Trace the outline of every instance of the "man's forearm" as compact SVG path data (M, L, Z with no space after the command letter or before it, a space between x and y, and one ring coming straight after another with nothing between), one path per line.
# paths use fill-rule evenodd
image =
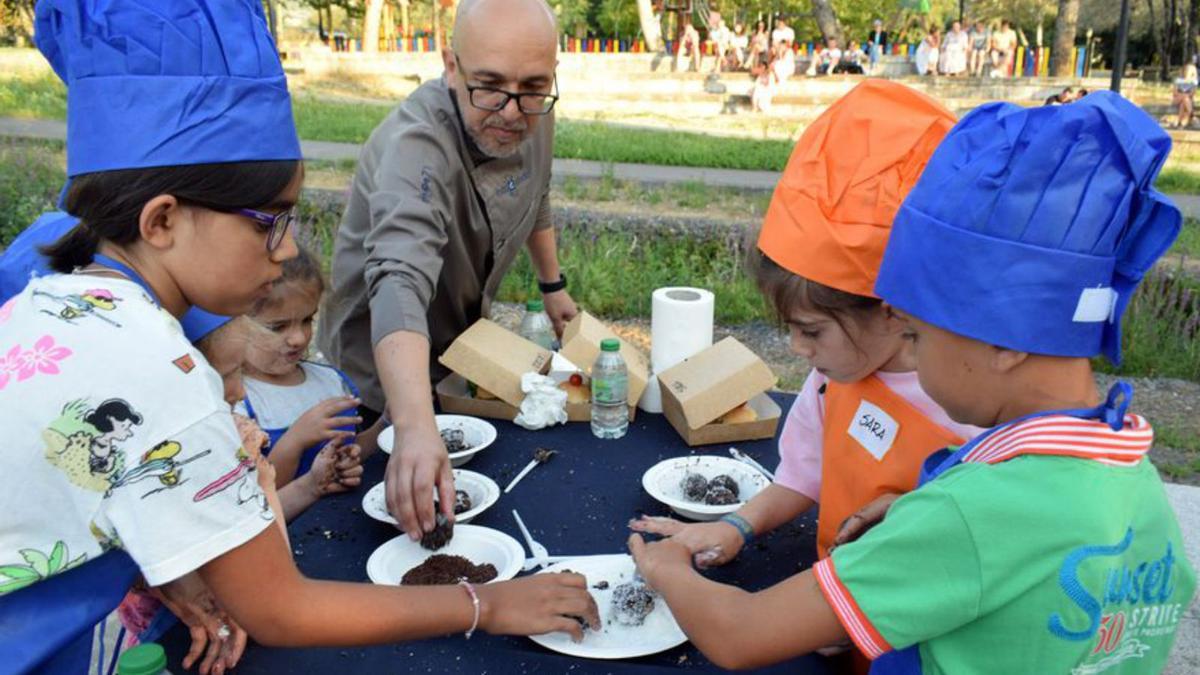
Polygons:
M543 282L553 282L559 280L561 273L557 253L556 233L553 227L533 231L527 241L527 245L533 266L539 280Z
M420 333L402 330L391 333L378 342L374 349L375 361L386 399L386 414L397 425L404 428L418 428L423 425L435 428L429 369L430 345L428 338Z

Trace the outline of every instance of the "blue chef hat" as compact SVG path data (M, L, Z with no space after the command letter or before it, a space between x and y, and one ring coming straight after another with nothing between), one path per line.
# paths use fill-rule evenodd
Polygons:
M1180 212L1153 184L1171 148L1170 138L1152 118L1116 94L1102 90L1068 105L1028 109L1005 103L986 104L962 119L942 142L897 214L875 289L883 300L923 321L964 336L1008 348L1045 355L1088 357L1103 353L1114 364L1120 363L1120 319L1138 282L1178 236L1181 224Z
M241 161L296 160L301 158L285 77L258 0L40 0L36 10L36 44L68 88L67 125L68 177L109 170Z

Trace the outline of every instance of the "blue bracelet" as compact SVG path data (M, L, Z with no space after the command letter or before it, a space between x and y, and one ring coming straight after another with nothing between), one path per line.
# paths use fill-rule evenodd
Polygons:
M752 526L746 519L736 514L728 514L720 517L720 522L725 522L730 524L736 528L742 536L745 545L750 544L754 538L755 534Z

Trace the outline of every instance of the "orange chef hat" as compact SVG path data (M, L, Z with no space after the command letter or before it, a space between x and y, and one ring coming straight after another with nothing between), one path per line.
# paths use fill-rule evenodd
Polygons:
M887 80L867 79L829 107L801 136L774 193L757 243L762 253L786 270L818 283L861 296L876 297L873 289L894 216L941 140L956 122L955 115L929 96Z

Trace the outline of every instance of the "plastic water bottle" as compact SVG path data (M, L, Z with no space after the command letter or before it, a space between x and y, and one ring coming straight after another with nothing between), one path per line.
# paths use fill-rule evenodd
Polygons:
M531 300L526 303L526 311L519 329L519 334L523 337L548 350L554 350L556 338L552 323L544 310L544 304L542 300Z
M591 430L597 438L614 439L623 437L627 431L629 420L628 399L628 379L627 368L620 353L620 344L617 339L609 338L601 341L601 352L592 369L591 390L592 396L591 419Z

